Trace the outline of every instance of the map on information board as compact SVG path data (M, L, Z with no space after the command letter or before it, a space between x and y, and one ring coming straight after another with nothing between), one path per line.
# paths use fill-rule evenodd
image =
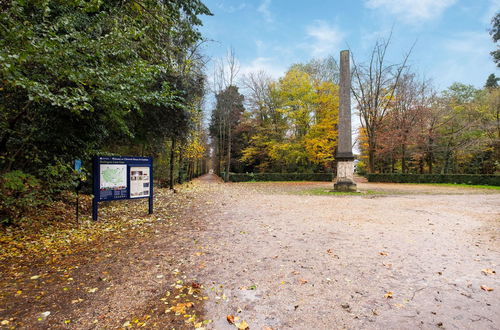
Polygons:
M130 167L130 198L148 197L150 194L150 171L149 167Z
M100 164L100 190L116 190L125 189L127 186L127 166L119 164Z

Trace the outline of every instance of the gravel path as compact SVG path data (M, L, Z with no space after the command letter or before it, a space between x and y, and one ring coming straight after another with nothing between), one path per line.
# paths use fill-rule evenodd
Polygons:
M303 190L330 187L325 183L256 183L220 184L210 175L201 179L207 183L213 198L204 214L208 226L198 241L204 252L200 259L206 267L194 270L192 275L202 281L210 298L206 303L206 318L214 320L210 327L217 329L235 329L226 319L229 314L247 322L251 329L361 329L410 329L419 328L500 329L500 280L497 274L488 274L488 269L499 272L500 256L499 230L500 226L500 194L496 191L422 185L358 184L361 191L389 192L389 195L335 196L316 196L295 194ZM494 289L486 292L480 286Z

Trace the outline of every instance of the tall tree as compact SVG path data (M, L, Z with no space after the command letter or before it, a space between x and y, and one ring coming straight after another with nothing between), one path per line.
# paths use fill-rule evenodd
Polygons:
M367 64L359 64L355 62L353 56L353 84L352 89L353 95L356 100L362 126L367 134L368 143L369 171L374 173L375 169L375 159L378 141L378 133L381 127L384 118L393 101L394 95L399 81L406 67L406 63L411 53L411 50L406 54L401 62L397 64L387 64L386 59L387 50L390 44L391 36L385 40L378 40L375 45L372 51L371 56Z
M216 95L216 107L213 113L216 114L213 118L211 131L214 133L224 129L224 133L223 138L226 138L225 150L221 150L221 152L225 152L226 157L225 162L225 168L226 180L227 182L231 168L231 162L233 138L233 132L240 122L241 116L244 110L243 102L244 98L239 92L237 87L231 85ZM216 139L221 137L219 135L215 135Z
M492 39L496 44L500 38L500 12L498 12L492 19L491 23L492 27L491 26L490 34L492 38ZM494 61L497 65L497 67L500 67L500 45L497 45L497 49L496 50L491 52L490 54L492 55Z
M493 73L489 75L485 84L485 88L497 88L498 86L498 82L500 79L500 78L496 77Z

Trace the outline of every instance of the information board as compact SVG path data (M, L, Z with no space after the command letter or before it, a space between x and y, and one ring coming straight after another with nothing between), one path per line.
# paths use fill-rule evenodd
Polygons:
M93 219L97 221L98 213L98 203L104 201L141 198L149 198L149 213L153 213L153 159L150 157L129 157L107 156L96 156L93 160L93 190L94 194L93 203Z

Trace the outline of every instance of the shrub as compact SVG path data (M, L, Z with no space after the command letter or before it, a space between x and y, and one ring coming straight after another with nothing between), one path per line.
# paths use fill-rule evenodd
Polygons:
M0 175L0 223L9 224L20 221L25 213L31 209L45 203L45 199L40 191L40 181L33 176L20 171L13 171Z
M43 190L52 198L57 198L61 192L66 191L70 191L74 190L74 184L76 177L74 171L70 165L64 163L57 159L54 164L50 164L46 166L38 172L38 176L43 182Z
M230 173L229 181L234 182L261 181L333 181L333 173ZM221 176L224 178L224 175Z
M450 183L459 184L482 185L500 186L500 175L492 175L446 174L410 174L388 173L371 173L366 175L369 182L381 182L404 183Z

